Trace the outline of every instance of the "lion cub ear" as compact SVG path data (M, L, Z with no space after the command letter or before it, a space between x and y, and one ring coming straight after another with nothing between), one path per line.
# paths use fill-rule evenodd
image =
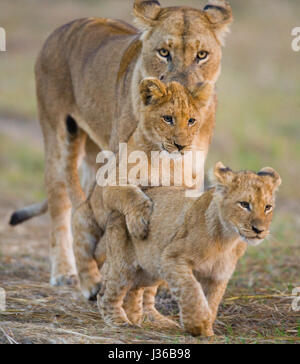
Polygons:
M266 178L270 182L272 187L275 191L278 189L282 182L280 175L274 169L270 167L264 167L259 173L258 171L258 176Z
M208 4L204 8L204 13L211 24L214 30L217 37L223 46L224 45L225 37L229 30L229 26L233 20L233 16L232 9L228 2L221 0L210 0Z
M140 92L141 98L144 104L144 105L157 104L161 102L163 98L167 95L167 89L165 84L159 80L155 78L145 78L140 84Z
M211 172L209 177L211 186L214 187L220 192L224 191L232 182L234 178L234 172L229 168L224 166L223 162L218 162L215 166L213 170Z
M158 0L148 0L150 1L142 0L135 0L134 9L134 16L135 14L137 24L141 26L141 28L144 28L152 25L153 23L157 18L161 10L161 6Z

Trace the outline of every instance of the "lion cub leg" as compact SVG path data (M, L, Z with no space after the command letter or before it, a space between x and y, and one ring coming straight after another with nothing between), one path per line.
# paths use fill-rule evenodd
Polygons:
M100 239L102 234L102 232L95 219L91 208L88 202L85 202L74 212L72 220L72 226L74 241L74 250L75 256L81 291L85 298L91 300L95 299L101 287L101 277L98 266L94 256L96 246Z
M220 281L210 280L206 282L206 284L205 291L209 306L212 312L212 317L213 323L216 319L217 315L219 307L219 306L224 295L228 284L228 280Z
M113 327L120 327L132 325L123 308L124 299L127 293L132 287L134 280L135 270L132 270L131 258L130 257L132 253L130 247L132 243L128 240L125 220L123 216L118 213L112 213L107 225L105 235L106 239L106 261L102 269L103 277L103 287L98 297L98 306L103 319L106 324Z
M112 272L108 269L109 280L107 280L103 286L103 290L99 293L97 298L99 311L104 321L108 326L115 327L124 327L133 325L130 320L129 320L123 307L123 302L125 297L131 285L120 282L116 277L116 272ZM104 265L104 269L106 269L106 262Z
M132 288L127 294L124 301L123 307L126 313L129 320L135 325L141 325L143 318L143 300L144 288Z
M167 259L163 262L162 271L163 276L168 283L172 294L179 304L181 321L186 331L190 333L194 336L202 336L209 337L214 335L212 325L212 314L201 286L197 281L192 272L191 268L184 262L173 259Z
M170 319L169 319L158 312L155 306L155 299L159 285L154 286L146 288L144 292L144 300L143 304L144 308L144 316L145 320L150 322L160 327L167 328L178 328L179 326L177 323Z
M126 221L129 233L134 237L142 240L147 237L150 217L153 209L153 204L149 197L139 188L135 186L127 186L125 187L105 187L103 191L103 200L106 207L112 211L117 211L126 216Z

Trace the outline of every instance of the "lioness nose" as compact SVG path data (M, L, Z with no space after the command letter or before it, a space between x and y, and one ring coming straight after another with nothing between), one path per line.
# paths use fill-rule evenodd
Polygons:
M257 228L258 227L252 226L252 230L257 234L261 234L261 233L265 231Z
M174 143L174 144L180 152L182 150L186 147L185 146L179 145L176 143Z

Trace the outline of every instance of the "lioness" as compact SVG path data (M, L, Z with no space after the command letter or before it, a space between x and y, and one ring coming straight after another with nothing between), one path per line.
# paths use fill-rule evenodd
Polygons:
M198 138L199 132L204 122L207 109L213 101L212 96L213 89L210 84L202 85L192 94L180 84L175 81L165 85L160 79L148 78L142 81L140 85L140 96L143 102L140 112L140 121L136 129L130 138L127 145L127 153L144 152L145 160L140 161L139 171L146 168L145 177L140 177L126 186L120 186L120 171L118 166L110 166L110 173L117 177L117 186L105 186L100 185L95 187L87 201L70 180L70 195L73 206L78 207L74 212L72 220L74 243L74 249L78 274L82 293L88 299L94 299L100 287L101 278L95 256L95 247L105 230L106 222L111 212L116 210L122 213L126 218L129 233L138 238L141 236L145 237L145 231L136 236L134 227L137 222L135 219L129 220L133 214L127 213L137 206L140 210L139 204L135 202L142 198L141 204L144 204L144 194L138 186L151 186L151 178L155 175L158 185L162 185L162 159L169 161L170 184L175 186L174 166L171 162L171 155L166 153L164 158L163 152L173 145L168 142L173 135L178 135L189 150L193 150L195 138ZM80 135L76 134L69 143L68 174L76 179L77 170L72 155L77 154L77 149L80 145ZM184 169L192 174L193 170L191 163L181 163L180 180L180 187L185 184ZM154 169L152 163L152 152L161 152L160 164ZM128 164L127 169L127 176L136 168L136 164ZM149 198L148 209L153 208ZM206 138L205 133L201 137Z
M65 160L67 153L68 131L76 131L77 126L86 133L101 150L116 150L119 142L126 142L137 126L141 102L138 94L140 81L147 77L155 77L166 82L178 81L192 91L204 82L216 82L220 72L223 39L233 18L231 8L225 1L213 0L202 10L185 7L162 8L157 0L135 0L134 11L139 29L117 20L94 18L76 20L58 29L48 38L36 64L35 68L39 114L45 142L46 166L45 176L49 202L15 213L10 222L15 225L37 214L43 213L49 207L52 222L50 251L51 257L51 284L58 285L72 282L76 274L70 226L71 204L68 195L68 186L65 168ZM198 148L207 152L212 136L215 122L216 98L207 111L206 120L198 135L205 134L207 138L198 140ZM136 209L137 231L142 230L149 217L148 210L142 208ZM174 150L185 147L180 139L174 136L171 143ZM81 153L76 157L79 165ZM146 206L150 200L144 196Z
M211 336L219 305L238 260L245 252L247 245L259 245L268 235L275 202L275 193L281 183L280 175L271 168L264 168L258 174L248 171L235 173L219 162L215 167L212 181L213 189L207 191L197 200L186 199L180 191L166 188L152 188L147 192L154 202L154 211L151 218L149 238L144 241L131 238L120 247L120 241L124 241L123 218L115 214L111 217L106 230L106 259L103 269L103 290L98 296L99 308L106 323L115 326L140 322L143 312L142 297L144 288L163 281L167 282L173 295L179 303L181 323L187 331L193 335ZM122 307L125 294L128 293L124 307Z

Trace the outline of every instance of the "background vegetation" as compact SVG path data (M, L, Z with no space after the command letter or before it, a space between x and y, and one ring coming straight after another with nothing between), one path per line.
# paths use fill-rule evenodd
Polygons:
M251 248L240 264L231 284L221 312L217 341L222 342L300 342L300 319L298 314L291 311L291 300L286 298L294 287L300 286L299 268L300 264L300 171L299 167L300 155L300 54L291 50L291 30L300 24L300 2L296 0L254 0L248 1L230 0L236 17L224 51L223 70L218 86L219 98L216 133L207 166L211 166L219 159L234 169L249 169L258 170L267 164L275 168L282 174L283 183L279 196L272 237L259 248ZM11 305L18 296L15 279L26 279L26 274L14 275L11 270L11 261L31 278L26 269L35 261L41 277L48 279L47 252L47 237L42 234L37 246L44 255L28 249L28 244L34 244L36 234L40 233L41 220L13 231L6 228L8 213L18 206L42 199L44 195L43 176L43 149L37 119L33 72L34 62L45 39L56 27L75 18L93 16L120 18L132 22L131 12L133 0L0 0L0 26L5 28L7 33L7 53L0 52L0 207L3 223L0 228L0 285L6 280L11 290ZM187 5L197 7L204 5L202 0L160 0L163 5ZM0 315L3 325L20 339L23 326L17 327ZM161 341L179 342L192 340L179 333L175 338L172 333ZM66 335L66 342L72 342L71 335ZM22 309L19 301L16 310ZM49 225L45 223L44 234ZM24 254L29 257L23 261ZM130 337L129 342L135 341Z

